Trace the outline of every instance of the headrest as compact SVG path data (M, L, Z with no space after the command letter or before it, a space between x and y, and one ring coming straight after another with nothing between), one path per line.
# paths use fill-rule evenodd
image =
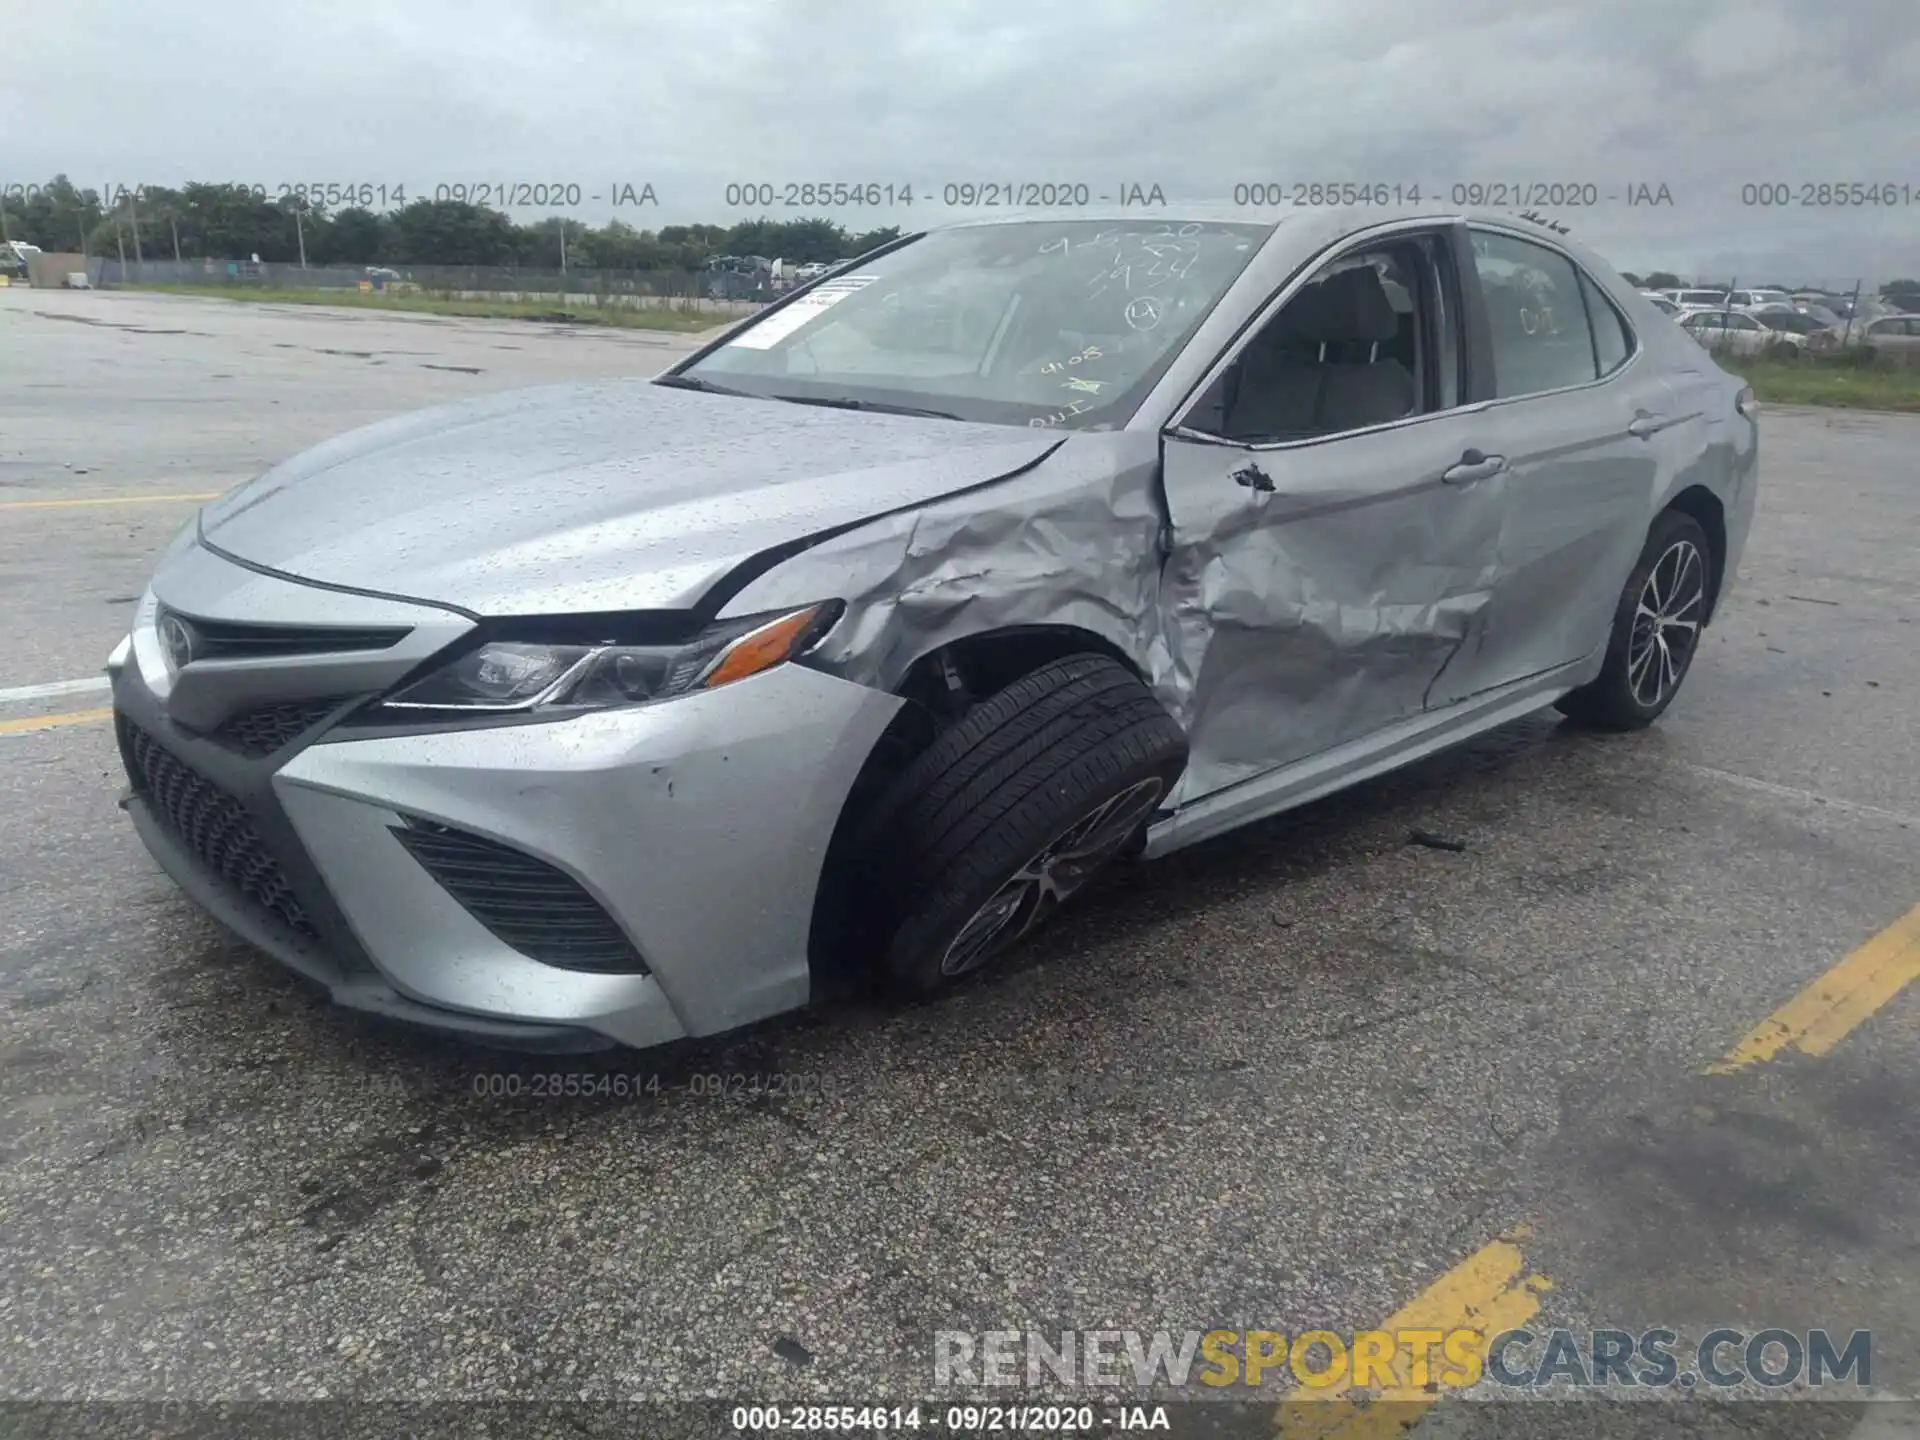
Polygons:
M1348 342L1379 343L1393 340L1398 334L1398 320L1377 270L1370 266L1358 266L1339 272L1302 290L1285 306L1279 327L1288 338L1315 344Z

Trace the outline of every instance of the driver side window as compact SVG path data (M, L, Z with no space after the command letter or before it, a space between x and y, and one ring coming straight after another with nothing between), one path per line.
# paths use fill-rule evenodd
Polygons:
M1195 407L1191 424L1227 439L1248 443L1312 440L1376 426L1457 404L1458 347L1440 341L1454 332L1451 306L1443 302L1435 256L1438 241L1412 238L1383 243L1330 261L1246 343L1233 363Z

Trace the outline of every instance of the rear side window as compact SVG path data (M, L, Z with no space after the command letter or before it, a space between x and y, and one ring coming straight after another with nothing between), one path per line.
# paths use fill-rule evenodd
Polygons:
M1579 282L1593 336L1595 356L1599 375L1604 376L1612 373L1626 363L1633 348L1630 334L1617 310L1595 282L1582 272Z
M1488 232L1474 232L1474 259L1490 322L1497 397L1509 398L1545 392L1592 381L1597 377L1594 343L1575 265L1557 253L1527 241Z

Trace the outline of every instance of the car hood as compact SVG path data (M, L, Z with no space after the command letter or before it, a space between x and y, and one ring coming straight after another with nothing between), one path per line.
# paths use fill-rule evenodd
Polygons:
M1048 431L842 410L694 392L625 380L520 391L407 415L337 437L276 467L207 508L200 523L203 540L234 558L304 580L433 602L491 616L694 607L724 576L757 557L887 512L924 503L1025 470L1063 442Z

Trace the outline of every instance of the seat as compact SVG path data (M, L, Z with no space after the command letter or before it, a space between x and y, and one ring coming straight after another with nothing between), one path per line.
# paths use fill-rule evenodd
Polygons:
M1412 413L1418 396L1412 375L1395 359L1378 357L1378 347L1396 340L1400 324L1376 269L1359 266L1331 275L1300 292L1246 352L1240 387L1229 416L1227 434L1236 438L1305 438L1385 423ZM1356 347L1368 353L1364 361L1338 358Z
M1399 322L1377 270L1363 265L1329 277L1329 329L1340 329L1339 342L1351 347L1366 346L1370 357L1362 362L1341 361L1328 365L1316 419L1321 433L1336 433L1402 419L1416 408L1417 390L1412 376L1396 358L1378 356L1378 346L1391 343L1399 336Z
M1324 373L1319 365L1320 342L1309 338L1294 315L1309 292L1304 292L1281 313L1267 331L1255 338L1244 352L1238 390L1231 407L1226 433L1232 438L1291 438L1313 435Z

